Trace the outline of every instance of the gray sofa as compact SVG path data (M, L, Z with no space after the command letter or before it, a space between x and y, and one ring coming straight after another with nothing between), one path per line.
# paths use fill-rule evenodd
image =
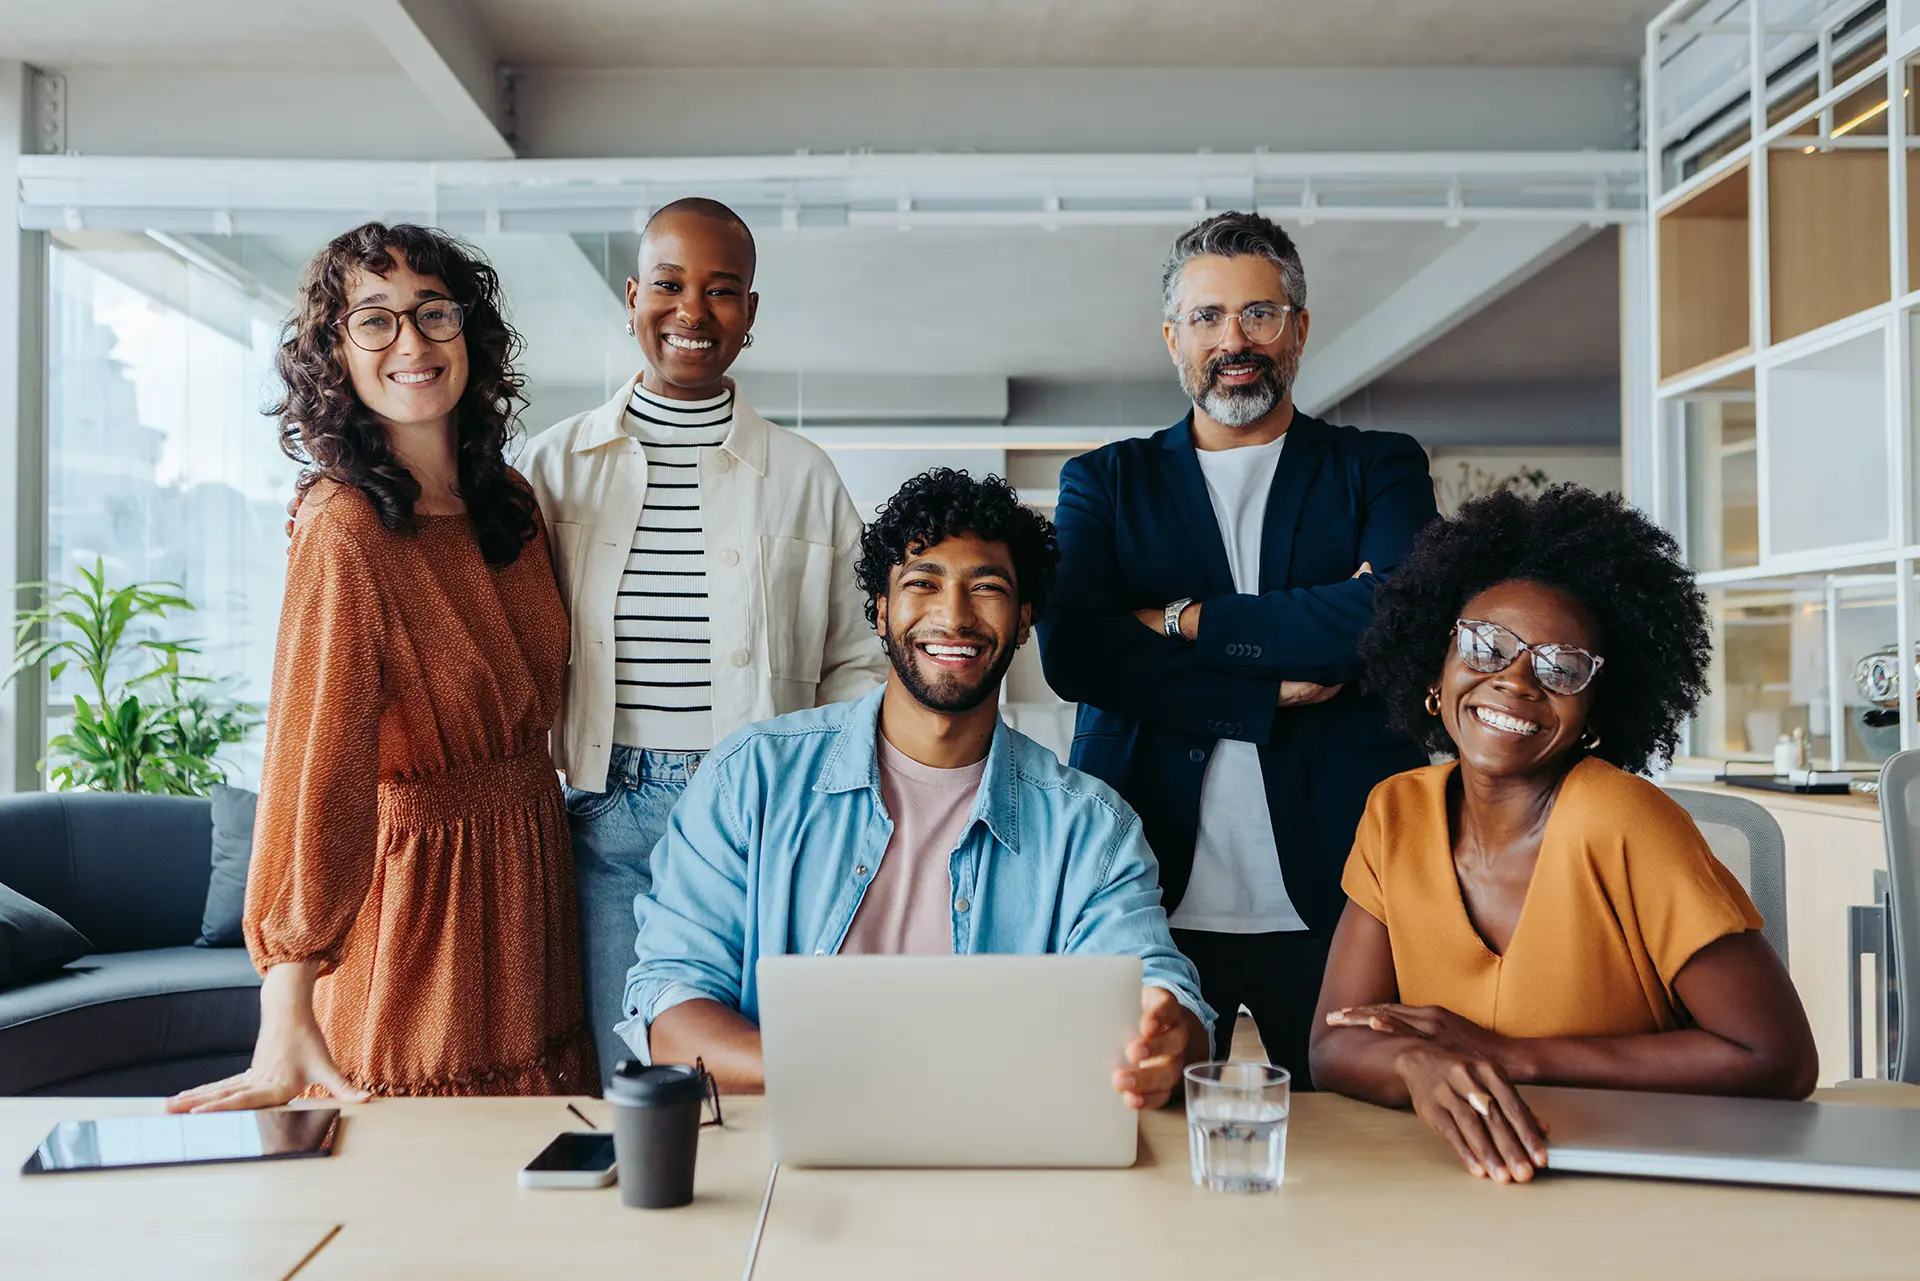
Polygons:
M41 981L0 991L0 1095L165 1095L245 1068L250 1060L259 1021L259 981L244 947L196 948L210 876L211 807L205 799L87 793L0 796L0 881L63 917L90 939L95 951Z

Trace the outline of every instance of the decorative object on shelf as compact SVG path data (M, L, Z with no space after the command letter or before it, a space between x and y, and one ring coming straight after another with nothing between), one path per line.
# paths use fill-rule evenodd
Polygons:
M1901 676L1897 644L1890 644L1861 658L1854 667L1854 679L1857 689L1865 700L1877 708L1897 710L1900 705ZM1915 666L1920 671L1920 643L1916 643Z
M1545 490L1552 482L1548 473L1537 467L1522 466L1505 475L1497 475L1464 459L1456 464L1457 475L1453 478L1436 478L1437 503L1443 515L1451 517L1466 501L1502 491L1511 491L1524 496L1532 496Z
M88 677L93 699L75 693L70 729L48 741L48 757L40 763L59 789L202 795L227 778L216 757L224 746L242 741L261 721L256 706L221 696L223 682L182 672L180 656L198 653L191 642L128 635L130 627L140 620L165 621L169 610L193 610L175 583L157 582L108 587L102 559L91 570L80 568L80 585L48 582L20 584L15 590L39 592L41 604L15 611L15 658L2 683L11 683L48 659L47 680L52 683L74 664ZM116 683L115 674L151 663L150 668ZM158 687L144 702L139 691Z
M1854 667L1853 678L1857 691L1870 706L1858 710L1855 717L1858 732L1871 760L1881 763L1899 749L1902 690L1902 677L1897 644L1889 644L1861 658ZM1916 669L1920 669L1920 644L1916 644Z

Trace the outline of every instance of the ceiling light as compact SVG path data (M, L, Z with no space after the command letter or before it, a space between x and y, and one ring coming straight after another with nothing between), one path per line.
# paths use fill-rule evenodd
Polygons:
M1890 101L1883 101L1862 114L1834 129L1831 136L1837 138L1846 134L1888 110Z

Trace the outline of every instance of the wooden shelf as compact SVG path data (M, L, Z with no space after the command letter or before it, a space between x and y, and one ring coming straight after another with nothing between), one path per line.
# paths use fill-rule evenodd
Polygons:
M1739 347L1713 356L1697 364L1664 374L1659 385L1663 391L1670 387L1716 367L1749 357L1753 354L1751 345L1743 342ZM1754 370L1749 366L1681 394L1731 392L1751 392L1755 390ZM1666 346L1663 316L1663 353Z
M1659 216L1660 377L1664 382L1731 357L1751 345L1749 167L1744 161Z
M1890 300L1890 252L1887 154L1878 149L1813 152L1775 151L1768 157L1770 310L1772 342L1778 343Z

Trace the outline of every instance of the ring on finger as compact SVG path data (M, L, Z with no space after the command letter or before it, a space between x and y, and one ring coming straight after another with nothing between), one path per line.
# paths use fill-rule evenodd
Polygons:
M1492 1100L1489 1095L1478 1091L1468 1091L1465 1096L1467 1102L1483 1119L1490 1116Z

